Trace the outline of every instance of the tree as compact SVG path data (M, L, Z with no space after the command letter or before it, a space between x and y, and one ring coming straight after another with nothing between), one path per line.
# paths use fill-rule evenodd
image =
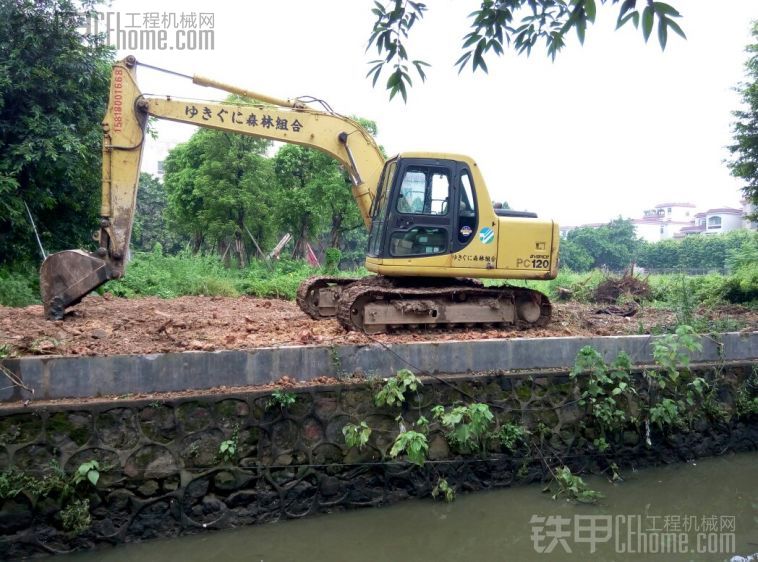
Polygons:
M650 0L480 0L479 8L471 13L470 31L463 37L462 54L455 64L461 72L468 64L475 72L478 68L487 73L486 55L493 53L499 56L510 46L518 53L528 55L539 42L543 42L549 57L554 58L565 46L566 35L572 30L576 31L579 41L583 43L588 26L594 23L598 4L618 5L617 29L631 22L635 28L640 28L646 43L655 27L660 47L665 50L670 30L686 39L685 34L674 19L681 17L675 8L666 3ZM376 47L379 58L373 61L367 76L371 76L375 85L387 66L391 68L386 84L391 99L398 93L406 100L408 87L412 86L409 63L423 82L426 77L424 68L431 65L421 59L410 59L406 45L410 31L423 17L427 9L426 4L409 0L387 0L383 2L375 1L372 12L376 17L367 47Z
M288 144L281 147L273 159L274 170L281 192L277 199L277 216L282 227L293 235L295 243L293 257L305 257L305 245L308 240L316 236L325 223L325 200L317 194L330 183L343 184L342 178L327 162L330 158L314 150L297 145Z
M564 267L576 272L583 272L591 269L595 260L584 246L570 239L560 241L559 249L560 267Z
M165 184L168 192L170 224L179 232L191 237L193 250L198 251L205 247L214 249L227 258L236 254L240 266L247 264L253 236L259 245L264 244L273 232L274 224L269 213L274 201L275 179L271 162L262 155L270 145L269 141L238 134L202 129L194 134L188 142L173 149L165 161Z
M182 245L181 239L169 230L166 218L168 202L167 194L163 184L158 178L143 172L140 176L132 234L131 245L135 250L152 251L156 243L159 243L164 251L171 253L178 251Z
M637 263L643 267L651 269L723 269L729 266L730 256L742 255L750 256L754 253L749 248L758 248L758 234L747 230L736 230L728 233L715 235L696 234L688 236L681 240L664 240L653 243L643 243L639 250Z
M85 18L80 9L92 9L95 3L87 0L81 5L68 0L13 0L0 2L0 263L27 259L38 252L26 210L26 204L35 220L45 247L49 251L80 246L91 239L91 232L97 228L96 218L100 196L101 123L108 95L112 50L98 42L96 37L81 34L78 28L85 27Z
M618 218L605 225L596 228L588 227L581 227L571 231L567 237L569 251L568 260L576 260L574 267L581 270L581 266L588 263L588 255L592 261L586 269L605 267L612 270L620 270L626 268L636 257L639 246L639 241L636 236L634 225L628 220ZM567 255L564 249L564 260Z
M364 224L358 207L352 194L351 188L352 184L346 171L342 169L334 159L327 158L328 162L324 161L324 154L319 154L323 166L322 173L331 175L332 181L321 181L315 194L325 203L329 219L329 247L342 249L342 238L346 233L364 228ZM374 138L378 133L376 122L353 116ZM337 181L337 176L341 177L341 181Z
M168 198L168 216L169 226L172 231L189 238L192 252L199 252L203 246L206 234L206 229L197 219L204 202L195 189L195 185L198 181L198 171L204 160L202 143L193 135L188 142L177 145L169 153L164 162L164 184Z
M733 124L733 134L734 144L728 147L734 159L728 162L732 175L741 179L745 182L743 189L745 196L755 207L751 218L758 219L758 160L758 19L752 23L752 35L755 40L753 44L747 46L748 59L745 65L748 81L739 85L738 90L745 108L732 112L736 120Z
M295 244L293 256L304 257L306 242L323 237L330 248L342 248L344 234L363 227L363 221L351 190L351 183L347 174L333 158L317 150L295 145L284 145L274 157L274 168L281 191L278 198L278 214L280 227L294 234Z

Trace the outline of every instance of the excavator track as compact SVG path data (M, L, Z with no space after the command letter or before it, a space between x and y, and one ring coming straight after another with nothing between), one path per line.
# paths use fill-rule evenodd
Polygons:
M328 276L315 276L307 279L299 285L296 297L296 301L300 309L315 320L336 316L336 303L344 287L359 280L355 278L351 278Z
M434 328L509 326L524 329L543 327L550 322L552 307L548 298L540 292L524 288L508 286L486 288L472 280L429 280L410 282L406 279L392 279L377 277L377 283L365 282L348 286L342 290L337 308L337 319L344 328L372 334L395 330ZM423 281L432 281L427 286Z

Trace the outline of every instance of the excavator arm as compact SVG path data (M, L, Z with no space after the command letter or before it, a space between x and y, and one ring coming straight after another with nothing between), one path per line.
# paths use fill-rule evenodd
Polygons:
M305 146L323 151L339 161L347 171L352 181L352 192L366 225L370 224L370 209L385 160L373 138L358 122L331 112L315 110L300 101L279 99L198 76L191 77L194 83L223 90L251 100L250 104L213 103L146 96L140 92L136 79L137 61L131 56L113 65L109 102L103 124L101 211L100 228L96 236L99 246L94 254L78 250L68 250L50 255L43 263L41 269L41 288L46 317L53 319L62 318L66 308L80 301L85 295L109 280L124 275L134 215L140 167L148 116Z

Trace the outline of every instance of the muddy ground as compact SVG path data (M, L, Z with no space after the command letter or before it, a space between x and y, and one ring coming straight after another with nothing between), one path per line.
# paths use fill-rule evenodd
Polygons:
M45 321L41 305L18 308L0 307L0 346L7 346L12 355L103 355L152 353L199 350L242 349L269 346L384 342L385 343L526 337L614 335L649 333L676 323L676 316L672 311L643 306L632 318L596 313L603 305L555 303L552 321L546 328L527 331L494 329L478 329L428 330L372 336L346 331L334 320L314 321L302 313L294 302L250 297L184 297L166 300L154 297L128 300L107 295L89 297L73 308L63 321ZM721 322L728 317L740 330L758 330L758 311L736 306L698 311L702 315Z

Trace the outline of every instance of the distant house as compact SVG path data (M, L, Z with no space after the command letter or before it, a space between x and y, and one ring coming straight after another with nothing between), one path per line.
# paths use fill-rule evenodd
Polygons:
M758 229L758 222L752 221L747 217L756 215L756 206L751 203L746 199L744 199L741 201L743 213L743 228L750 230L754 230Z
M642 217L631 220L638 237L650 242L656 242L669 239L680 239L690 235L699 234L715 234L729 232L740 229L757 229L758 225L745 218L754 210L746 201L742 201L742 209L726 207L709 209L705 211L697 212L695 203L681 202L662 203L644 211ZM579 227L575 226L560 226L560 233L562 238L566 238L569 232ZM607 223L591 223L580 225L582 227L596 228Z
M632 219L632 224L634 225L636 233L638 237L651 242L660 240L662 231L664 227L660 219L652 217L645 217L637 219Z
M696 207L693 203L686 202L672 202L659 204L643 212L643 217L631 220L636 230L638 237L650 242L655 242L676 237L681 229L691 225Z
M743 212L741 209L727 208L717 208L706 211L705 224L705 234L724 233L742 228L743 220Z
M695 212L696 206L691 203L663 203L645 211L642 218L633 220L639 237L651 242L669 239L680 239L690 235L699 234L712 234L725 233L747 227L743 218L746 213L743 201L743 209L726 207L709 209L705 211Z

